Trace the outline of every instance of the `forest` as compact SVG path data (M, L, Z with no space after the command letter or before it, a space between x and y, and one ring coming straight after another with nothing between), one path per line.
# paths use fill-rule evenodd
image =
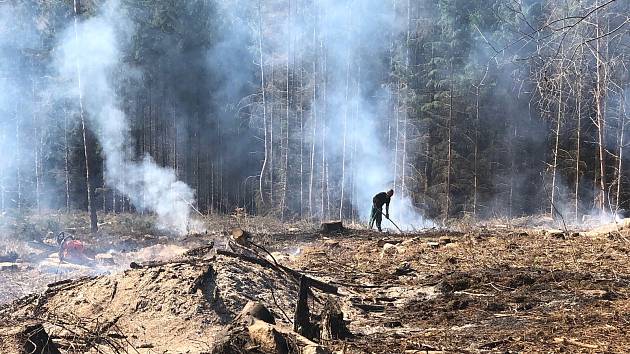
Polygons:
M164 224L183 231L191 213L220 214L243 208L250 214L274 216L283 220L366 219L374 193L393 188L392 214L407 224L424 225L462 218L482 219L543 214L579 222L586 215L611 215L630 206L630 120L628 114L630 85L630 2L610 0L256 0L133 1L127 0L8 0L0 4L0 212L31 210L89 211L95 220L97 214L135 212L157 214Z
M155 353L230 354L627 353L630 346L630 67L630 0L0 0L0 354L150 354Z

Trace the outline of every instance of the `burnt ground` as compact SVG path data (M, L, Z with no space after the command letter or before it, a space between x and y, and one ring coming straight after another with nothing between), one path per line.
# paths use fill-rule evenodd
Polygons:
M630 321L630 278L628 258L628 233L587 233L568 235L530 230L499 229L475 229L467 232L432 231L406 236L383 236L364 232L350 232L333 240L321 242L305 249L303 254L291 262L292 266L341 286L347 291L346 310L352 319L351 328L358 335L353 341L336 343L336 347L358 352L407 353L430 351L471 352L627 352L630 347L628 328Z
M339 296L332 296L341 306L353 338L323 342L330 349L345 353L508 352L599 352L626 353L630 347L628 328L630 321L630 264L628 260L630 228L605 227L589 232L563 232L556 230L501 225L492 227L460 227L457 231L433 229L406 235L378 233L360 229L349 229L339 234L325 235L303 225L263 227L263 222L239 222L253 232L253 242L270 250L279 263L339 288ZM84 339L109 323L117 323L109 341L118 338L123 344L111 347L124 352L208 353L221 330L248 300L258 300L269 308L281 324L290 326L297 295L296 280L265 268L217 255L208 255L198 263L183 263L177 260L146 269L128 269L128 261L142 256L146 259L178 257L182 248L200 246L215 240L215 249L225 249L225 234L233 222L218 226L214 232L191 235L183 239L129 235L138 245L115 255L119 266L105 271L111 275L85 277L67 284L44 287L48 291L42 296L29 296L0 308L0 322L17 323L24 318L45 320L47 331L64 352L75 353L88 346ZM0 276L4 284L22 283L22 288L42 280L24 271L4 271ZM315 313L327 295L314 290L309 303ZM82 348L68 335L83 327ZM199 288L196 281L207 278L205 285ZM99 351L109 353L101 342ZM78 276L83 274L70 272L66 276Z

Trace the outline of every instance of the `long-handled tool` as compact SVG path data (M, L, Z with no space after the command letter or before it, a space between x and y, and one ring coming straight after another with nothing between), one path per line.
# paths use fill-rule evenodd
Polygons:
M387 215L382 212L382 210L379 210L383 216L393 224L398 230L401 234L404 234L404 232L397 226L395 222L390 219Z

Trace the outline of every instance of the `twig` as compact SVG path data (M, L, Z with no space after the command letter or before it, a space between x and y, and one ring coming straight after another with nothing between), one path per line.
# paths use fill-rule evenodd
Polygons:
M553 339L554 343L563 344L569 344L584 348L591 349L597 349L599 345L589 344L577 341L576 339L562 337L558 337Z
M271 293L272 298L274 303L276 306L281 312L284 315L288 322L292 324L293 323L292 321L286 313L278 303L275 296L275 292L272 286L267 286Z

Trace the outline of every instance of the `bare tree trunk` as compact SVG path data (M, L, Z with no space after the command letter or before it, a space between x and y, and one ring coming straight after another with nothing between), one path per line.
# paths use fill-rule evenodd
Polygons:
M69 213L71 205L70 192L70 179L69 152L68 127L68 121L67 114L64 114L64 160L65 194L65 200L66 212Z
M598 204L602 214L605 214L606 170L605 165L604 136L605 124L605 120L603 108L604 83L603 72L603 63L601 59L600 48L600 34L599 11L596 11L595 15L596 19L596 48L595 52L596 60L596 90L595 95L598 144L599 174L599 197ZM599 1L596 1L595 6L599 8Z
M84 113L82 94L81 72L80 63L77 59L76 65L78 89L79 95L79 102L81 127L82 131L85 165L86 186L87 192L87 203L90 216L90 228L93 233L98 231L96 208L93 198L93 192L94 194L93 186L91 182L90 169L89 165L90 157L88 153L88 147L87 134ZM74 0L74 31L75 39L78 43L77 16L78 18L78 0Z
M479 127L480 105L479 101L480 97L480 85L476 86L475 116L474 147L474 154L473 177L473 218L476 219L477 215L478 187L478 147Z
M339 215L339 220L343 219L344 196L345 178L346 155L347 133L348 112L349 108L349 93L350 59L350 51L348 50L346 58L346 72L345 95L344 109L343 126L343 132L342 155L342 160L341 191L340 202Z
M619 117L620 121L620 129L618 144L618 152L617 157L618 161L617 172L616 193L615 200L615 211L618 211L620 206L621 191L622 177L624 176L623 171L623 158L624 146L625 142L624 140L626 120L625 103L625 99L624 90L622 89L620 101Z
M350 200L354 200L354 206L352 209L352 220L356 222L357 221L356 208L360 207L357 192L356 173L357 167L356 163L357 149L357 138L355 134L352 134L352 146L351 157L352 165L351 163L352 183L352 195ZM357 68L356 89L356 98L361 97L361 65L359 64ZM355 111L354 118L352 122L352 131L355 131L357 123L359 119L359 115L360 105L359 100L355 100Z
M302 105L303 98L302 94L303 90L303 69L301 66L300 71L300 84L299 88L300 96L298 100L298 107L300 119L300 218L304 218L304 108Z
M403 108L403 146L402 155L401 178L401 198L405 197L405 190L407 154L407 140L408 118L408 84L405 82L403 102L402 104ZM405 70L405 74L409 76L409 65L410 57L409 50L411 45L410 41L411 35L411 0L407 0L407 20L406 39Z
M274 208L274 192L275 188L274 181L275 172L274 167L274 125L275 97L274 99L274 78L275 69L273 63L270 66L270 86L272 93L270 97L269 122L269 140L270 144L269 161L270 183L269 198L271 207Z
M552 179L551 193L550 208L550 216L555 219L555 198L557 169L559 148L560 130L563 117L563 101L562 103L563 95L563 61L561 61L559 71L558 103L557 112L554 150L553 151Z
M5 196L6 191L5 180L6 176L5 175L5 169L0 169L0 212L4 212L6 207L5 202ZM0 125L0 145L6 141L6 134L4 125Z
M396 194L398 192L397 188L398 178L398 168L399 148L398 150L399 143L400 129L399 125L400 117L399 119L400 101L400 80L396 80L396 102L394 107L395 127L395 135L394 142L395 146L394 157L394 184L393 188Z
M454 109L453 105L454 83L454 73L453 64L451 58L450 67L450 79L449 102L449 110L447 126L447 140L448 148L447 155L446 198L446 204L445 211L444 220L447 221L449 217L451 204L451 198L450 194L451 186L451 179L452 157L452 125Z
M320 216L322 219L326 219L325 209L327 188L326 153L326 129L327 107L327 56L324 48L323 41L321 41L320 46L321 52L323 56L321 65L322 65L323 82L322 91L322 96L323 100L322 105L322 116L321 143L322 147L321 174L321 201Z
M34 114L33 120L35 127L35 137L37 144L35 147L35 161L34 169L35 167L36 190L36 205L38 213L42 212L41 211L41 168L40 161L41 155L40 151L43 144L43 135L41 131L42 130L41 126L43 125ZM32 84L32 90L33 104L36 105L35 82L33 79Z
M290 84L291 80L290 75L291 47L292 42L291 23L292 16L291 7L291 0L288 0L288 4L287 33L288 33L287 50L286 77L286 129L285 136L286 134L285 151L283 179L283 187L281 205L281 220L284 220L285 214L287 193L288 181L288 156L290 151L289 146L290 109L291 105L291 88Z
M576 70L577 82L576 98L577 102L577 114L576 147L575 170L575 178L574 195L575 203L574 205L575 221L577 224L579 221L579 197L580 175L581 144L581 131L582 119L581 115L582 111L582 77L579 69L582 65L582 61L581 61L583 53L581 53L580 61L579 66Z
M314 57L312 64L313 78L312 99L311 118L312 131L310 165L309 188L308 194L309 202L309 219L314 217L313 197L315 162L316 130L317 126L317 66L316 57ZM316 25L313 26L313 46L315 49L317 42L317 36Z
M260 66L262 99L263 119L264 141L264 158L260 173L259 184L259 188L261 203L264 207L265 204L264 191L264 184L265 172L268 159L268 149L267 126L266 111L265 82L263 54L263 38L262 15L262 0L258 0L258 18L259 36L258 41Z
M16 101L15 113L16 121L16 138L15 155L16 167L17 199L16 201L17 205L17 209L21 211L22 207L22 184L21 173L22 175L21 166L21 153L22 155L21 146L21 118L18 109L18 105Z

